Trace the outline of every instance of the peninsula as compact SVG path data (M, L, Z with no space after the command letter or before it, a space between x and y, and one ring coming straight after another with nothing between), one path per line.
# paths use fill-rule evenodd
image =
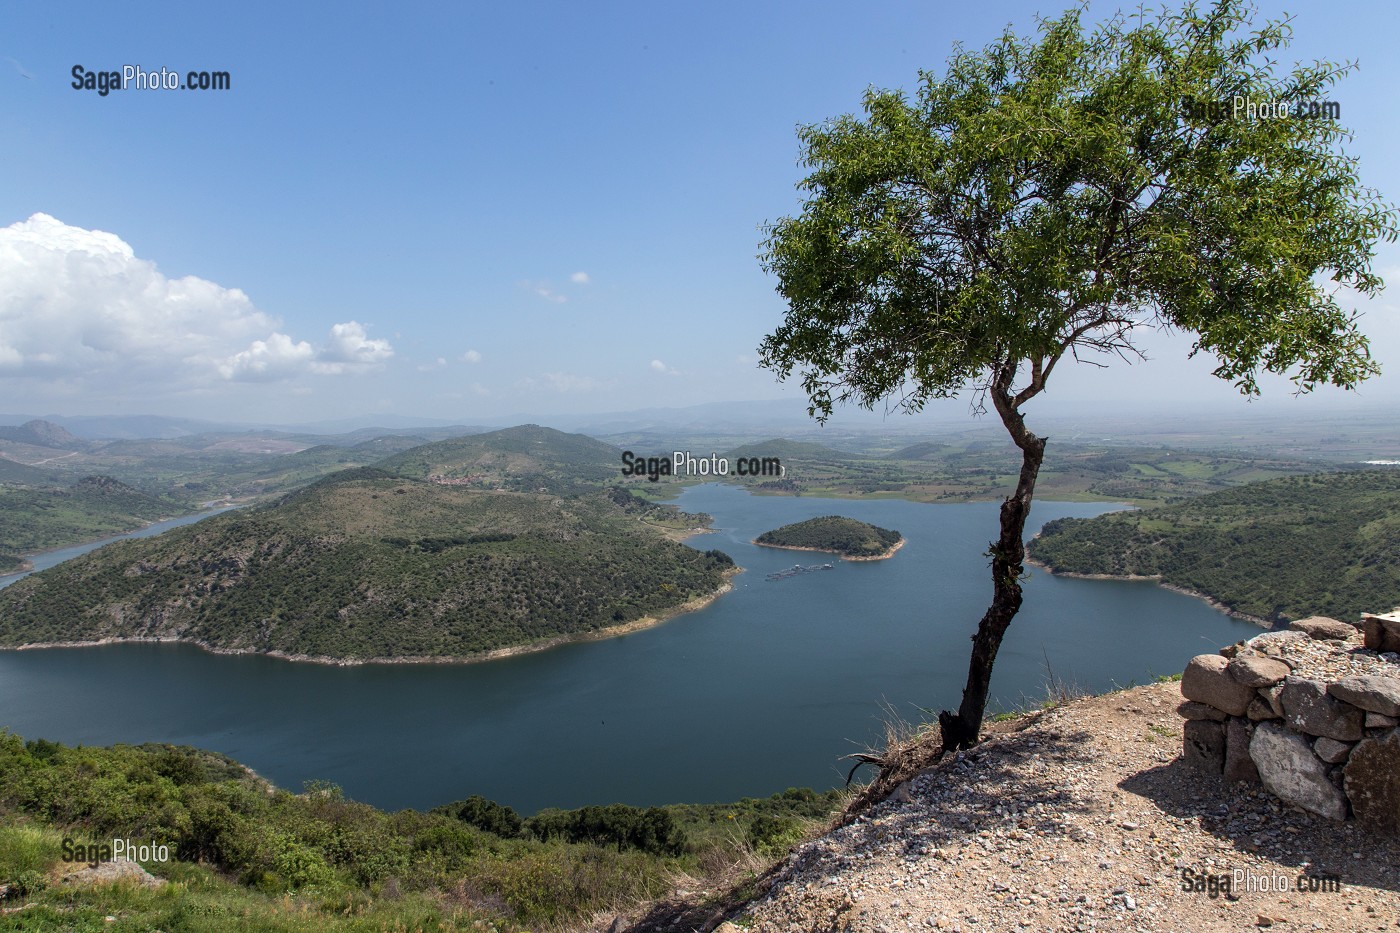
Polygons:
M362 467L335 473L268 505L224 513L155 537L116 542L0 589L0 649L129 641L183 641L220 653L255 653L336 664L481 660L626 632L699 608L728 589L735 562L720 550L698 551L674 540L680 527L691 529L711 519L638 499L624 490L579 481L593 461L612 463L617 450L601 442L530 426L476 437L452 450L430 444L421 463L390 458L382 468ZM479 488L433 482L427 474L489 475L492 486Z
M754 540L754 544L767 547L835 553L844 559L853 561L886 559L892 556L905 542L899 532L845 517L832 515L819 517L781 527L764 533Z

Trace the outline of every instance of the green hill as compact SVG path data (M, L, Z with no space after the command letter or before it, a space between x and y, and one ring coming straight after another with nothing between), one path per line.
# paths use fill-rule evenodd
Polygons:
M567 500L540 494L488 492L395 477L374 468L361 468L329 476L267 507L227 512L154 538L120 541L0 589L0 645L141 637L183 638L217 648L348 659L464 656L589 632L667 611L719 587L732 561L720 552L703 553L669 540L601 493Z
M93 475L67 487L28 487L0 485L0 555L12 556L51 549L133 530L157 519L187 512L187 504L170 499L152 497L109 477Z
M945 456L952 448L949 444L934 442L921 442L902 448L887 455L885 459L894 460L934 460Z
M1400 470L1378 470L1335 473L1277 479L1205 495L1174 505L1142 511L1114 513L1091 519L1063 519L1047 523L1030 548L1031 555L1057 572L1160 576L1163 582L1208 595L1235 611L1270 620L1296 619L1318 614L1354 621L1362 611L1383 611L1400 604Z
M870 558L888 555L903 539L899 532L844 517L834 515L818 517L763 533L754 542L765 546L810 549L833 552L849 558Z
M620 449L580 434L570 434L533 424L424 444L381 460L374 465L388 472L416 479L426 479L432 476L467 482L476 487L523 491L576 492L618 479L621 465Z

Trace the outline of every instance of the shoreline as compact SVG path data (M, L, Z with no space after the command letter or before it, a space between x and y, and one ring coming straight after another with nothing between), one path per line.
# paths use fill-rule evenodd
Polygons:
M21 565L13 570L0 571L0 580L5 577L30 573L34 571L34 563L26 556L20 555Z
M659 612L633 621L590 631L557 636L523 645L509 646L467 656L417 656L359 659L297 654L276 650L216 647L200 640L175 636L151 637L112 637L79 641L32 643L16 646L0 646L0 651L20 651L65 648L81 648L133 643L174 643L191 645L212 654L262 656L297 663L309 663L343 667L351 667L372 664L461 664L482 663L547 650L567 644L603 640L633 633L657 626L679 616L705 608L733 589L732 577L744 572L743 568L735 567L723 572L721 585L715 590Z
M1163 582L1161 575L1136 575L1126 574L1120 575L1096 573L1092 574L1067 571L1058 571L1046 564L1033 558L1026 557L1024 563L1041 569L1054 576L1067 578L1093 580L1107 580L1129 582L1152 582L1161 588L1204 601L1212 608L1227 616L1249 622L1268 630L1273 630L1274 624L1265 619L1232 609L1210 595L1171 583Z
M858 562L863 561L874 561L888 559L904 546L906 539L901 536L901 539L881 554L870 556L847 556L838 551L814 547L796 546L764 543L754 539L750 543L757 546L778 549L834 554L844 561Z

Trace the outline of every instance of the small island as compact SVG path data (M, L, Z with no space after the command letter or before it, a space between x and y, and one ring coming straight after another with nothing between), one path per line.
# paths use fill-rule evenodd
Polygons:
M891 557L905 542L899 532L841 516L832 515L819 517L781 527L764 533L752 542L756 545L797 550L819 551L839 554L845 560L879 560Z

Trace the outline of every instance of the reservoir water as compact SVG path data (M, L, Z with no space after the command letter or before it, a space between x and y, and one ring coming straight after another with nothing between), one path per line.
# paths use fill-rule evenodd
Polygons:
M349 797L387 808L426 808L478 793L528 813L545 806L723 801L770 794L792 786L837 787L845 776L841 756L878 744L890 712L912 721L959 702L972 633L992 594L984 551L997 529L997 503L946 504L751 496L736 487L714 484L688 488L676 502L683 510L711 512L716 531L689 539L692 547L724 549L744 568L730 592L705 609L639 633L481 664L332 667L250 656L219 656L184 645L143 644L0 652L0 725L23 736L87 744L162 742L199 746L231 755L280 785L297 790L312 778L337 782ZM1192 599L1145 582L1066 580L1035 570L997 662L992 701L1004 709L1043 699L1047 674L1097 692L1181 670L1188 659L1260 631ZM756 547L748 542L765 530L824 514L841 514L901 531L908 542L891 560L840 563L833 570L766 582L765 574L797 564L825 563L828 555ZM1036 502L1029 532L1055 517L1096 515L1114 507L1103 504Z

